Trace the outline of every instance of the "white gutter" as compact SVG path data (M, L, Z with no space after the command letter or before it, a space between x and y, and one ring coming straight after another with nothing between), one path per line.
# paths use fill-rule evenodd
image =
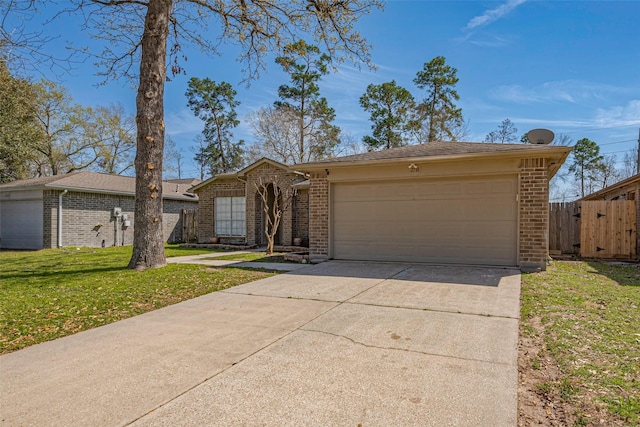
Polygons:
M62 215L63 211L62 204L62 198L68 191L69 190L65 189L59 194L58 215L58 247L61 248L62 246Z

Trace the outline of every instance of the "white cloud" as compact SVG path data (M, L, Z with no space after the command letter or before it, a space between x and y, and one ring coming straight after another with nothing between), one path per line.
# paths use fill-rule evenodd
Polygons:
M479 40L471 40L470 43L477 46L484 47L501 47L509 45L511 42L510 40L504 37L497 36L493 36L487 39Z
M594 120L597 125L601 127L615 127L640 125L640 99L635 99L630 101L624 106L616 106L608 109L598 108L596 111L596 116Z
M546 82L536 86L530 87L526 87L519 85L504 85L496 87L490 91L490 97L501 101L523 104L546 103L554 103L558 102L575 104L591 100L601 100L606 99L608 95L625 93L625 88L604 84L594 83L577 80L567 80L563 81L556 81Z
M466 26L466 30L472 30L481 27L485 26L501 18L506 15L518 6L527 0L508 0L507 2L493 9L486 10L482 14L477 16L473 18L468 22Z

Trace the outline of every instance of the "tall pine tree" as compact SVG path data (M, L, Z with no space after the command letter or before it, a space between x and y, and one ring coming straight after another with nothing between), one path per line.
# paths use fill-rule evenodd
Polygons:
M276 109L283 113L284 118L288 115L297 119L297 131L298 146L295 155L297 163L324 158L332 154L334 148L339 142L339 128L332 124L335 117L335 110L329 106L326 99L320 95L319 82L322 76L327 74L331 59L327 54L321 53L318 47L307 44L303 39L285 46L283 55L276 58L276 62L290 75L290 84L279 86L278 93L280 100L274 103Z
M446 60L441 55L424 64L423 70L418 72L414 81L418 88L426 90L426 95L423 101L416 106L426 142L447 139L455 140L456 129L463 126L462 110L456 107L454 102L460 99L455 87L459 80L457 76L457 69L445 64Z

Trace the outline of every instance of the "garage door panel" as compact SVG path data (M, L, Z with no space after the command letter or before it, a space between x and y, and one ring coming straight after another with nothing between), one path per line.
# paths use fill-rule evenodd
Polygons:
M43 208L42 199L36 200L12 200L0 202L0 237L3 248L12 249L41 249L43 246Z
M490 178L383 182L360 184L356 183L334 184L332 188L332 239L333 257L339 259L366 259L386 261L399 261L515 265L517 252L517 225L516 176Z

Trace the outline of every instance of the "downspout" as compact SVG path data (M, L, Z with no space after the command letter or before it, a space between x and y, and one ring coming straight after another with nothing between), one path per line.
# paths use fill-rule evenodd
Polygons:
M68 190L64 189L59 195L58 206L58 225L57 229L58 235L58 247L61 248L62 246L62 216L63 212L62 203L62 199L65 194L67 194Z

